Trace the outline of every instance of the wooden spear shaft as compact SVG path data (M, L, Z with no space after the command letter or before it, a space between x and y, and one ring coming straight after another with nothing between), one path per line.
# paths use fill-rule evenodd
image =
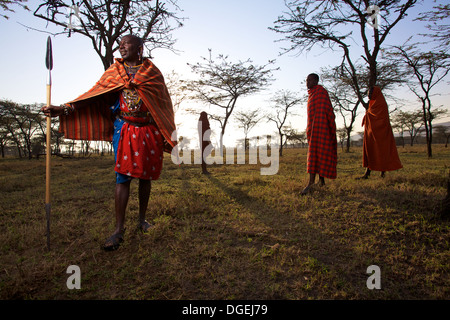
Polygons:
M51 169L50 171L51 165L51 117L47 117L46 143L46 190L45 203L47 227L47 247L50 251L50 214L51 210L50 195L50 189ZM52 87L48 85L47 88L47 106L50 106L50 101L51 97L50 92Z

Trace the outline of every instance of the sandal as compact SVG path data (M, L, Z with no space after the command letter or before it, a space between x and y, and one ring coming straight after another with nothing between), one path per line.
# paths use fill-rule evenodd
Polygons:
M113 251L118 249L120 245L124 240L123 237L123 233L115 233L105 241L105 245L104 243L103 248L106 251Z
M142 233L148 233L149 230L153 227L155 226L149 223L149 222L145 220L144 222L139 223L138 228Z

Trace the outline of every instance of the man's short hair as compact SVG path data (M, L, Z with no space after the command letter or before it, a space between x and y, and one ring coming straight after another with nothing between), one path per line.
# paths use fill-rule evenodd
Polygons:
M319 82L319 76L317 74L313 73L312 72L309 76L317 83Z
M137 43L139 47L144 45L143 39L138 36L137 36L133 34L129 34L127 35L126 35L123 37L127 36L133 38L134 42L135 40L136 42Z

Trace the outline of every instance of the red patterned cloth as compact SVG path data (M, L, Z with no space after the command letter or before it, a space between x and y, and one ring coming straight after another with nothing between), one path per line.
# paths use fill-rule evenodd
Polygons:
M308 143L307 172L317 174L322 177L330 179L335 179L337 175L336 167L337 165L337 145L336 132L335 117L332 105L327 91L321 85L317 85L308 90L307 118L307 128L306 130Z

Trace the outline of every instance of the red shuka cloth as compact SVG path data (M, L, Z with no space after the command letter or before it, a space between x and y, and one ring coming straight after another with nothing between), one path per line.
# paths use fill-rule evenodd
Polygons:
M364 126L363 151L363 167L369 168L370 170L381 171L391 171L399 169L403 167L399 158L396 145L391 126L389 116L388 107L384 97L379 87L375 87L370 100L368 108L362 122L362 126Z
M116 59L115 63L108 68L97 83L88 91L69 103L76 111L69 115L60 117L60 132L64 133L65 137L69 139L82 140L101 140L112 141L113 123L109 107L114 104L118 97L117 93L125 88L135 88L143 102L150 112L154 120L164 139L164 151L170 152L176 143L171 138L176 128L174 120L174 115L172 103L162 74L159 70L149 59L145 58L142 66L133 79L128 76L123 65L123 59Z
M319 174L319 176L331 179L335 179L337 175L337 145L336 132L335 117L332 105L327 91L319 84L308 90L307 118L308 117L306 130L308 143L307 170L308 173Z

